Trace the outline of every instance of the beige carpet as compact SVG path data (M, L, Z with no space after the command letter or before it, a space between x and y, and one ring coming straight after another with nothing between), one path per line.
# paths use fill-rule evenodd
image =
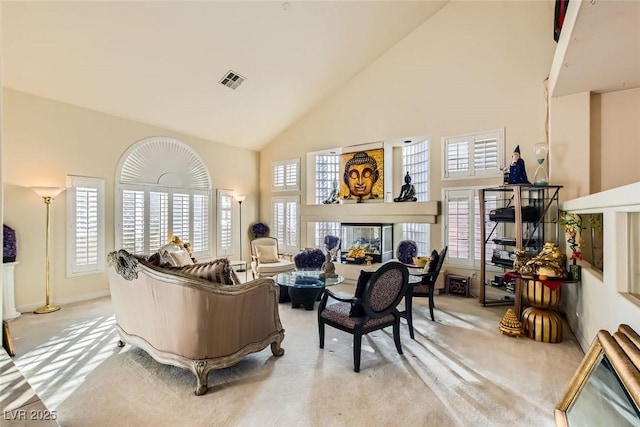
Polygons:
M410 340L406 324L401 327L404 356L396 352L390 330L379 331L364 339L361 372L353 373L352 336L328 327L324 351L318 348L316 311L293 309L287 304L280 304L281 319L285 330L284 357L274 358L269 349L247 357L238 365L210 373L208 394L194 396L195 378L187 371L157 363L141 350L128 346L119 350L109 298L63 307L62 311L42 316L26 314L11 323L17 355L15 362L49 408L56 411L61 426L379 426L413 426L554 426L553 410L584 354L569 331L565 328L565 341L559 344L543 344L524 338L515 339L501 334L496 327L507 307L482 308L476 300L450 296L436 296L436 322L428 321L425 299L415 299L416 341Z

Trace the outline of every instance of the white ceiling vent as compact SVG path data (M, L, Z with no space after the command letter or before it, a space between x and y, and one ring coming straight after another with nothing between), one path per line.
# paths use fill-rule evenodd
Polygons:
M230 88L234 90L240 86L247 78L241 76L235 72L230 69L220 81L220 85L221 84Z

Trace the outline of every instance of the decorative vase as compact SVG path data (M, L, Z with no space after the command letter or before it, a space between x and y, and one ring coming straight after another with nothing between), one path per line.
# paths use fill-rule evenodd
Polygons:
M581 281L581 266L576 264L571 264L570 267L571 278L576 281Z

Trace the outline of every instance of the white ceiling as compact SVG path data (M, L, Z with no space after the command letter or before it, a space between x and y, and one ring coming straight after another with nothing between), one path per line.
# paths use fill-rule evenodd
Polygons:
M283 2L188 2L184 1L132 2L3 2L1 11L2 51L2 82L5 87L230 145L259 149L372 62L444 6L448 1L293 1L285 8ZM220 79L230 68L248 79L235 91L219 84Z

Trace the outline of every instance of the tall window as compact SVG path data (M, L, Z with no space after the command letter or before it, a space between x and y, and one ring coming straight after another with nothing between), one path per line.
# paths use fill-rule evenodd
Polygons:
M217 195L218 222L217 243L217 254L220 256L225 256L231 254L233 251L233 218L232 214L233 200L233 192L230 190L218 190Z
M315 160L316 169L315 184L316 204L321 204L330 197L331 193L335 190L339 190L340 168L340 155L316 155Z
M272 162L272 190L276 191L299 190L300 186L300 158L287 160Z
M429 255L433 248L430 247L430 233L429 224L419 223L402 223L402 240L410 240L415 241L418 247L418 255Z
M481 246L480 235L481 227L485 227L485 232L487 236L491 233L494 223L484 221L479 214L479 199L477 189L450 189L444 191L445 219L445 234L446 244L449 248L447 256L450 263L472 267L479 265ZM498 199L493 196L489 196L485 202L485 211L498 207ZM485 258L490 259L497 245L489 240L486 244ZM497 238L505 233L500 225L492 235Z
M326 235L332 235L338 237L340 236L340 227L341 223L337 222L315 222L315 247L319 248L324 250L325 246L324 241Z
M121 186L121 206L122 214L120 247L132 253L139 254L149 254L168 242L173 235L178 236L182 241L191 243L194 256L199 257L208 256L209 240L208 214L209 198L207 193L199 190L186 191L169 188L155 187L151 189L145 187Z
M428 141L422 142L402 147L402 158L403 174L409 171L416 193L417 201L425 201L429 200L429 160Z
M493 175L497 176L504 165L504 129L457 136L443 137L443 179L457 179L474 178Z
M273 215L272 213L273 223L273 235L278 241L279 249L285 253L297 253L300 247L299 238L299 226L298 222L299 208L299 199L296 195L289 197L274 197L272 201Z
M207 169L201 159L189 146L175 139L164 137L152 137L139 141L131 146L122 157L118 166L118 185L116 229L116 247L125 249L132 253L149 255L168 242L174 235L179 237L182 241L191 243L194 256L203 259L209 257L211 252L210 177Z
M104 271L105 248L104 189L104 179L70 176L67 179L67 209L69 222L67 244L67 275L71 276L100 273Z

